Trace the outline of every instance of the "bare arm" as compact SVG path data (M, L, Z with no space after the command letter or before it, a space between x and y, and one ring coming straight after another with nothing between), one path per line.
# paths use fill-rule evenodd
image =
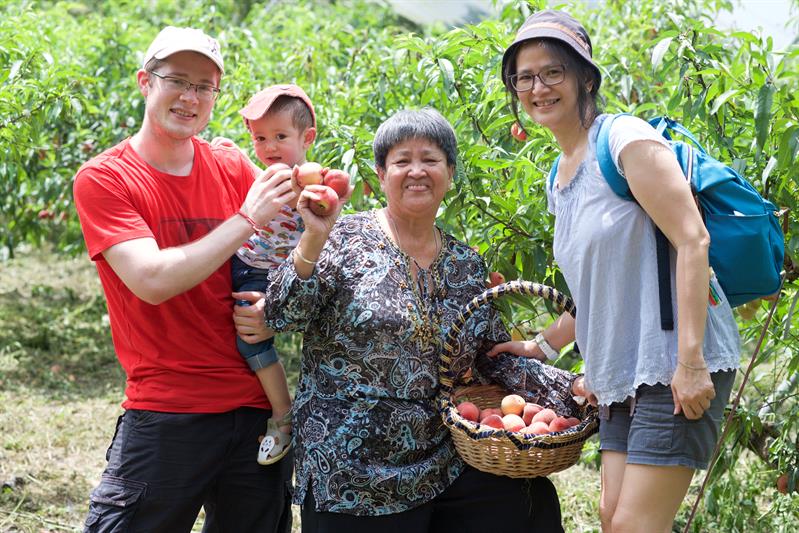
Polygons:
M138 297L151 304L159 304L190 289L203 281L231 257L246 239L254 232L246 218L235 214L201 239L178 247L160 249L153 238L134 239L111 246L103 252L104 257L126 286ZM278 213L282 205L294 197L290 181L291 173L288 167L281 169L272 167L255 179L241 209L258 225L264 225Z
M544 330L542 332L548 343L555 349L559 351L565 346L574 341L575 337L575 320L568 312L564 312ZM507 352L516 355L546 361L546 356L534 340L525 340L523 341L513 341L496 344L486 355L493 357L503 352Z
M620 154L631 191L641 206L670 241L677 253L676 276L678 327L678 364L672 383L675 399L675 415L682 410L689 419L699 418L715 395L702 351L707 312L709 277L708 253L710 238L695 204L690 189L674 156L670 149L656 142L642 141L629 144Z
M344 204L352 193L352 187L346 196L328 217L319 217L310 212L309 201L318 198L313 192L315 186L310 186L307 193L297 188L292 179L296 191L303 194L298 202L297 208L304 221L306 228L297 246L297 253L291 255L297 275L302 279L309 279L313 273L315 265L333 226ZM253 305L247 306L234 306L234 322L239 336L248 343L258 342L275 333L264 325L265 311L264 294L257 292L233 293L234 298L248 300ZM292 173L296 176L296 166ZM311 262L303 261L299 256Z
M300 194L297 209L303 219L306 228L301 237L296 249L297 253L292 254L295 270L300 279L309 279L313 273L317 261L327 239L344 205L350 198L353 189L351 185L345 197L339 199L338 204L328 216L319 216L313 213L310 208L310 202L320 199L316 192L320 186L316 185L310 185L305 187Z

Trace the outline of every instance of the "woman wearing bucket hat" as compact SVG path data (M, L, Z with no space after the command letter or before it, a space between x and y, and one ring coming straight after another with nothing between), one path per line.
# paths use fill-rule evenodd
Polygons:
M602 75L592 56L592 43L582 24L564 12L551 10L533 14L524 23L503 56L502 77L517 120L519 103L532 121L550 130L562 151L553 185L547 180L548 209L555 215L554 255L577 306L576 320L566 315L548 327L536 341L501 344L494 349L542 359L576 338L585 359L585 375L574 386L600 407L600 447L602 454L601 524L604 532L669 532L695 469L707 467L738 363L739 341L735 322L725 297L708 302L708 286L719 288L708 267L709 237L678 164L662 137L644 121L627 115L613 121L609 138L614 163L627 180L637 202L623 200L612 191L598 167L595 144L599 126L605 118L597 104ZM662 330L660 323L654 224L671 242L672 286L676 286L676 330Z

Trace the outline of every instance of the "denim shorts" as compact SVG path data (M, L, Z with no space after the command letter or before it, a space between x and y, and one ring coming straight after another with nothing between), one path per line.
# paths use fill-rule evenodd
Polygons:
M264 292L268 282L268 270L252 267L243 262L238 256L234 255L231 260L231 267L233 286L233 290L237 292L254 291ZM248 343L236 335L237 348L240 354L245 360L250 368L254 371L267 367L277 362L279 357L274 346L274 337L252 344ZM247 306L251 303L243 299L236 302L239 306Z
M706 469L710 460L719 434L719 429L735 378L735 370L714 372L711 376L716 395L707 411L697 420L689 420L682 414L674 416L674 402L671 387L667 385L641 385L637 390L632 415L630 410L631 401L611 404L608 418L599 420L600 450L627 453L627 464L640 464L666 466L683 466L694 469Z

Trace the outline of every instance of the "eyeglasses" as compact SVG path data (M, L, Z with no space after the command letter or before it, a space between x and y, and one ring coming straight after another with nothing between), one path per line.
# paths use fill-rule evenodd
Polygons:
M166 89L170 91L185 93L193 87L195 88L198 99L204 101L214 101L220 92L219 88L210 85L193 83L178 77L168 76L161 75L153 71L148 72L162 80Z
M541 70L538 74L526 73L516 74L509 76L509 80L513 88L518 92L524 92L532 90L534 86L535 79L537 76L541 83L547 87L556 85L562 83L565 78L565 65L551 65Z

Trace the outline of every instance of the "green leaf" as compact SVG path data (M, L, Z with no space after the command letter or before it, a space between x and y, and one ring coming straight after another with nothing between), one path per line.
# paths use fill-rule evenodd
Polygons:
M7 80L9 81L13 80L20 69L20 66L21 68L23 62L21 60L17 60L12 64Z
M682 95L679 87L675 87L672 94L667 103L666 110L666 114L670 116L674 116L682 100Z
M445 90L450 99L454 101L457 100L457 95L455 90L454 69L452 64L447 58L439 58L438 61L439 68L441 72Z
M767 182L769 176L777 164L777 159L773 157L770 157L768 162L762 173L762 183L765 185Z
M772 83L768 82L761 87L758 93L755 114L756 143L758 156L762 151L769 133L770 122L772 117L771 111L775 88Z
M783 132L780 142L777 156L778 162L779 169L787 169L792 166L796 156L797 148L799 144L799 126L792 126Z
M739 89L731 89L718 96L715 100L710 112L711 115L716 113L723 104L733 96L739 93Z
M346 167L349 166L352 161L355 154L355 150L353 149L349 149L343 154L341 158L341 162L342 166Z
M70 103L74 112L75 113L79 115L81 114L83 110L83 106L79 99L72 97L74 98L70 98Z
M663 39L653 48L651 61L653 71L657 69L661 62L673 39L673 37L668 37Z

